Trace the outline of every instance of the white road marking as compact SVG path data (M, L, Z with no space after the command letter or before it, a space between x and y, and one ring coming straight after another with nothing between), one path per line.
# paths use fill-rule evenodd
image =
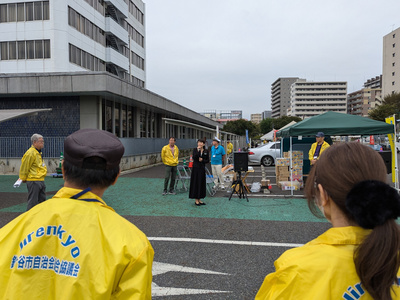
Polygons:
M232 293L229 291L210 290L198 289L192 289L169 287L161 287L156 284L152 281L152 297L163 296L191 295L199 294L220 293ZM201 274L224 275L229 275L229 274L202 269L187 267L165 263L153 262L153 267L152 272L154 277L155 276L169 272L177 272L194 273Z
M290 248L303 246L303 244L285 243L262 242L244 241L219 240L206 239L190 238L183 238L161 237L149 237L147 238L151 241L155 241L178 242L190 242L201 243L220 244L239 245L254 246L277 247L286 247Z
M205 274L224 275L228 275L230 274L218 272L201 269L196 268L186 267L178 265L171 264L158 262L153 262L153 276L166 273L171 271L172 272L177 272L194 273Z

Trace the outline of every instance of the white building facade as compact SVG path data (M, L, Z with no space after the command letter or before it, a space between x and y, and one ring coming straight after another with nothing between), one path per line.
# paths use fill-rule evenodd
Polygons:
M291 85L291 98L290 107L287 112L289 116L295 116L303 118L312 117L328 111L331 111L343 113L347 113L347 82L308 82L303 79L299 79Z
M36 1L0 0L0 73L37 73L97 71L107 71L140 87L145 87L146 78L145 65L146 58L145 43L145 4L140 0L74 0L52 1Z
M388 34L383 37L383 52L382 75L382 94L384 98L387 95L395 92L400 93L400 27Z

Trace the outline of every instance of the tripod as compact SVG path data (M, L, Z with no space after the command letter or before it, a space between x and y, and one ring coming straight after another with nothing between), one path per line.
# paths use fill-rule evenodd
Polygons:
M233 189L230 195L229 200L230 201L233 194L234 193L236 193L240 199L245 197L247 200L248 203L249 201L247 196L247 192L246 187L245 187L241 178L241 171L238 171L238 176L237 180L234 180L233 183Z

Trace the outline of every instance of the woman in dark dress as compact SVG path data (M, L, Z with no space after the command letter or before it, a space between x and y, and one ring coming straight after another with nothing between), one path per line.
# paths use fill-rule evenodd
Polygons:
M193 166L191 174L189 196L190 199L195 199L195 206L207 205L200 199L204 199L206 195L206 179L205 166L209 161L209 154L208 150L204 148L205 142L200 139L197 142L197 148L193 148Z

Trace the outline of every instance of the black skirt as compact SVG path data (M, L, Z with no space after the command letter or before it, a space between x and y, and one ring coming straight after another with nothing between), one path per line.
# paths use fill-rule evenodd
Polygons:
M203 165L198 167L194 167L193 166L190 180L190 184L189 197L191 199L202 199L206 197L206 181L205 166Z

